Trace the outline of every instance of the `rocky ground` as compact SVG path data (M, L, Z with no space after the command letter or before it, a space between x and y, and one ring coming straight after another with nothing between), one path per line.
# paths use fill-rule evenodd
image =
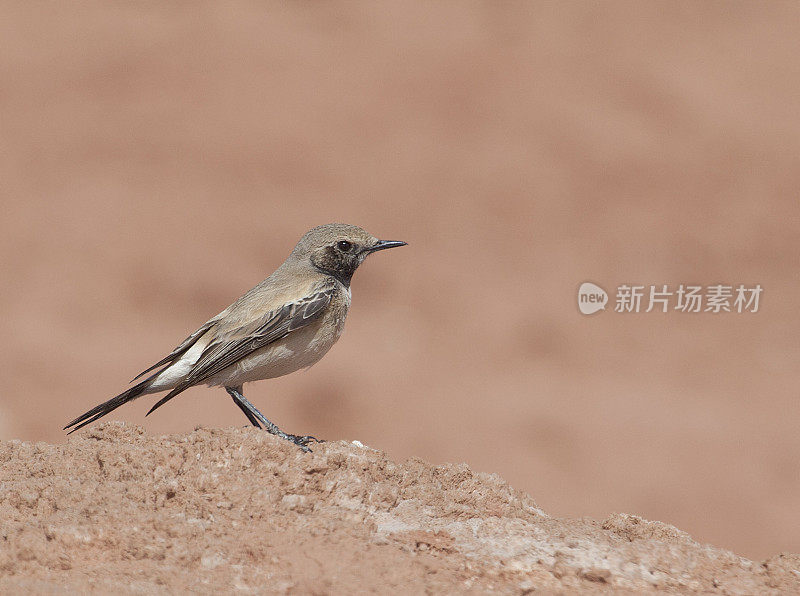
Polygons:
M186 435L150 436L140 427L110 422L83 432L60 445L14 441L0 443L0 593L171 593L189 590L200 593L238 592L317 593L435 593L624 592L663 591L740 594L800 592L800 555L782 554L759 563L696 541L673 526L617 513L602 521L554 518L538 508L533 499L492 474L475 473L463 464L430 465L416 458L395 464L382 453L358 443L333 442L316 445L311 455L253 428L199 429Z

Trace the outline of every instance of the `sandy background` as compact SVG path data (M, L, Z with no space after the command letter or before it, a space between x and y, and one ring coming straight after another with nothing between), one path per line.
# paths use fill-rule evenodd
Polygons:
M307 228L330 220L359 224L380 237L407 240L410 247L373 256L353 279L353 303L343 340L309 372L245 387L250 400L287 430L336 439L359 439L398 460L414 455L436 462L467 462L474 470L497 472L552 514L603 518L618 510L674 524L698 538L761 560L780 551L800 552L800 401L797 386L800 109L800 61L797 57L800 11L796 3L560 3L394 5L106 4L57 5L17 1L0 7L0 177L2 184L0 326L0 439L63 441L62 427L69 419L124 389L127 381L276 267ZM578 314L574 292L587 279L611 290L620 284L759 283L765 288L758 314ZM223 391L197 388L145 419L152 397L118 410L112 418L135 422L155 434L246 423Z

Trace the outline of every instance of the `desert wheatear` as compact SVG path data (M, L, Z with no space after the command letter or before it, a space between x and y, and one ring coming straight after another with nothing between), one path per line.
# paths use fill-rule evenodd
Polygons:
M134 380L152 372L148 377L126 391L97 406L70 422L65 428L73 432L111 412L120 406L143 395L168 391L150 410L147 415L193 385L223 386L252 424L298 445L308 452L308 444L315 437L286 434L266 418L243 396L242 387L247 382L278 377L312 365L321 359L340 337L351 300L350 282L354 272L367 256L376 251L405 245L405 242L379 240L356 225L328 224L314 228L305 234L282 265L272 274L190 335L167 356L137 376Z

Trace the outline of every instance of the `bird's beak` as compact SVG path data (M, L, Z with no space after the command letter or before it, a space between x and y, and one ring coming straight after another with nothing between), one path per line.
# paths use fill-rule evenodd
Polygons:
M368 252L370 253L378 251L402 246L407 245L407 243L402 241L379 240L376 244L371 247Z

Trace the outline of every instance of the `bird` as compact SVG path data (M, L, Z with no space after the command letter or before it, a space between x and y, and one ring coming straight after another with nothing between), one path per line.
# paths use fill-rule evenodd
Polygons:
M402 241L380 240L356 225L333 223L315 227L303 235L282 265L270 275L192 333L167 355L135 377L132 382L149 375L127 390L80 415L63 428L70 434L108 414L124 404L148 394L168 391L149 411L148 415L190 387L203 384L213 387L222 385L252 425L297 445L304 451L310 451L309 442L322 442L312 436L285 433L243 396L243 385L248 382L279 377L313 365L325 355L341 336L351 300L351 280L355 271L369 255L378 251L408 245Z

